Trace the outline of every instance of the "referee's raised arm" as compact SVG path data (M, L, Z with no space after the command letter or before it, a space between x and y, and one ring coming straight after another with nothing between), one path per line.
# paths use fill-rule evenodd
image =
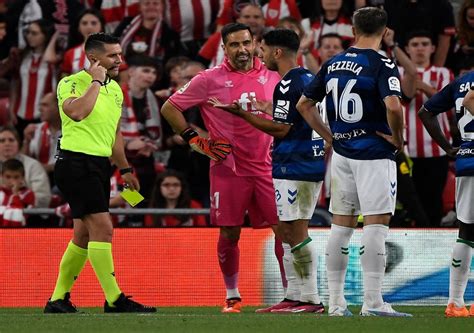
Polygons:
M72 119L76 121L80 121L87 117L92 111L96 103L101 87L105 81L106 77L107 69L99 64L101 63L97 59L87 71L91 75L92 79L90 85L85 94L80 97L71 97L67 99L63 102L62 106L64 113Z

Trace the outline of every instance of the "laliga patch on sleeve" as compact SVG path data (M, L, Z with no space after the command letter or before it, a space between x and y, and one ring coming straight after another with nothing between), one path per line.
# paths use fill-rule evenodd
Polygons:
M133 191L128 188L121 192L120 193L121 197L126 201L133 207L137 205L139 203L144 200L144 197L137 191Z
M400 92L401 90L400 86L400 82L398 78L394 76L393 76L389 78L388 77L388 82L389 88L390 90L394 90Z

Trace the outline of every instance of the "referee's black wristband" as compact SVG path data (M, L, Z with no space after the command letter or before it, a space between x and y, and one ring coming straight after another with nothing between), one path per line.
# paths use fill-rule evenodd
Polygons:
M91 84L95 82L97 82L102 86L105 84L99 80L95 79L91 81Z
M133 171L134 170L130 167L126 168L124 168L119 170L121 176L122 175L123 175L127 173L132 173Z
M193 138L199 135L198 134L198 133L190 127L186 128L180 135L186 142L188 142Z

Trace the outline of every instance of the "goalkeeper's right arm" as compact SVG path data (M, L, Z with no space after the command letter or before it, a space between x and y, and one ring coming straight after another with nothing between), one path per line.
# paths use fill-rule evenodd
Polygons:
M175 132L180 134L186 142L190 145L192 149L207 156L215 161L224 160L231 151L231 145L226 139L218 139L214 140L200 137L197 132L191 129L188 125L182 113L170 103L167 100L161 109L161 113L171 126Z

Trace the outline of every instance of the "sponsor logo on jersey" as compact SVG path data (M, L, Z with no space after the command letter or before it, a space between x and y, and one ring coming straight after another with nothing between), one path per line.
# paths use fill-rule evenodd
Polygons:
M390 77L389 76L388 81L389 89L392 90L400 92L401 90L400 86L400 82L398 78L394 76Z
M364 129L355 129L350 132L346 133L334 133L334 139L337 140L350 140L350 139L364 135L368 134L367 133Z
M288 116L290 104L290 101L282 100L277 100L277 104L275 108L274 115L275 118L283 119L286 120Z
M325 151L322 149L321 149L320 145L314 145L312 146L313 152L313 156L316 157L321 157L325 155Z
M468 155L474 155L474 148L462 148L464 149L459 149L458 153L456 154L461 156Z
M225 87L228 88L233 87L233 83L230 79L229 81L225 81Z

